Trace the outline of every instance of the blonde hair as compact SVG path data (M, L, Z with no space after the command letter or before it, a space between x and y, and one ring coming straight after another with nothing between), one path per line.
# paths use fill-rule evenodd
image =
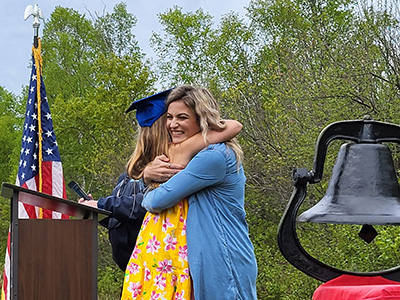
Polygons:
M139 179L143 176L143 172L146 165L153 161L155 157L164 154L168 155L168 149L169 137L168 132L166 128L166 114L163 114L160 118L155 121L150 127L140 127L138 131L137 141L135 149L129 159L126 165L127 174L132 178Z
M191 109L196 113L197 121L199 124L205 143L208 144L207 137L207 133L211 130L221 131L227 126L221 119L219 105L211 93L205 88L188 85L182 85L172 90L166 101L166 106L175 101L181 100ZM225 143L234 151L238 164L243 160L243 152L236 138L234 138Z

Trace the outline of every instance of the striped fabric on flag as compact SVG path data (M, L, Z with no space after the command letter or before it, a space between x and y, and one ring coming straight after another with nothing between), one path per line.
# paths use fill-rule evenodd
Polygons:
M41 74L41 68L40 39L39 46L33 49L32 62L32 69L30 81L22 140L18 173L16 181L16 185L29 189L41 192L61 198L66 198L66 192L61 161L55 134L53 129L52 120L46 94L44 83ZM19 218L40 218L67 219L68 217L57 212L44 209L25 204L19 202ZM10 284L9 280L10 276L10 232L9 234L3 278L2 295L2 299L9 300Z

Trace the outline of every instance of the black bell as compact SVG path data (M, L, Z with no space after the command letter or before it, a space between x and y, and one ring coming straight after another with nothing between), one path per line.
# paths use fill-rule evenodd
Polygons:
M304 222L343 224L396 225L400 225L400 189L396 176L392 156L389 147L383 144L363 143L349 143L341 146L325 196L316 205L299 216L297 220Z
M393 268L376 272L353 272L332 267L320 261L308 253L302 246L296 232L296 220L307 222L343 224L358 224L363 225L359 234L368 244L377 234L372 225L400 225L400 191L391 154L388 146L382 144L387 142L400 144L400 125L374 121L369 118L362 120L353 120L336 122L329 125L320 133L317 141L313 169L297 168L293 171L293 192L279 224L277 240L280 251L289 262L303 272L317 279L325 282L345 274L360 276L382 276L391 280L400 281L400 266ZM325 196L313 207L297 217L299 209L307 194L307 185L321 182L328 145L334 140L341 140L352 141L341 146Z

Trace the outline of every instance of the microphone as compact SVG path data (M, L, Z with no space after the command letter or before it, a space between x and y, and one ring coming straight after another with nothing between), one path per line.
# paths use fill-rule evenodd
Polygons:
M68 185L72 190L82 198L86 200L92 200L83 190L79 185L79 184L74 181L71 181Z

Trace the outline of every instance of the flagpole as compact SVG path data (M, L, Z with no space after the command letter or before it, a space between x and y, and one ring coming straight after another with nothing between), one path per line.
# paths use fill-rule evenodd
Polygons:
M34 32L34 37L33 42L34 48L38 48L38 35L40 24L41 23L35 23L33 24Z
M42 109L41 100L41 75L42 67L41 48L39 35L40 19L44 20L43 13L36 3L33 8L33 5L28 5L25 10L24 16L24 20L27 20L32 15L34 20L33 23L34 34L33 47L33 53L34 61L36 68L36 75L37 81L36 88L37 102L38 132L38 145L39 151L38 156L39 170L38 191L42 192L43 181L42 176L42 163L43 159L42 154L42 140L43 142L42 133L42 120L41 113ZM41 219L43 215L41 207L39 210L39 218Z

